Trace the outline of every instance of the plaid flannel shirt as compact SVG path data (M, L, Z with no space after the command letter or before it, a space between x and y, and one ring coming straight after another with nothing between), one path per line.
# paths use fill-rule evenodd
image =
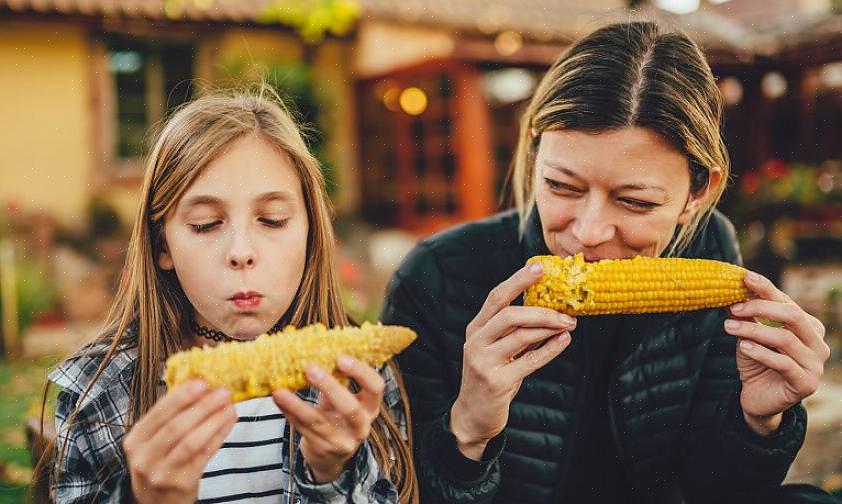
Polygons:
M51 481L51 494L56 504L97 502L113 503L130 501L131 487L128 468L122 446L129 405L129 390L137 353L136 348L125 348L117 353L87 394L85 390L101 362L106 344L96 343L84 347L52 372L48 378L62 388L58 396L56 411L56 464L60 471L58 479ZM371 448L366 440L347 469L333 482L316 485L297 448L294 481L295 503L398 503L397 490L387 475L380 473ZM384 400L393 418L406 436L407 428L397 381L389 367L385 366L379 370L385 381ZM283 488L291 489L289 458L281 455ZM315 405L319 393L313 389L306 389L298 395ZM277 502L292 504L292 494L285 490L278 496ZM72 425L67 424L78 405L79 413ZM285 428L285 445L288 441L289 430Z

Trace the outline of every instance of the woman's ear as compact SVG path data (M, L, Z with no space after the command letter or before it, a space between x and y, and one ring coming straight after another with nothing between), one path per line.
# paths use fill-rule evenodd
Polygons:
M678 220L679 224L684 225L691 221L693 217L706 203L721 183L723 174L721 168L715 166L709 169L707 185L703 189L689 195L687 203Z

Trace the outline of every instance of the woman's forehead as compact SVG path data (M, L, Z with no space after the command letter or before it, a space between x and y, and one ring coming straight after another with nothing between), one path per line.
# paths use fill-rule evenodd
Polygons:
M677 183L684 190L689 182L689 173L687 157L656 134L645 128L632 127L598 133L593 133L570 130L543 131L536 159L537 171L544 176L552 174L559 176L563 175L581 179L585 182L609 182L632 187L639 186L667 188Z

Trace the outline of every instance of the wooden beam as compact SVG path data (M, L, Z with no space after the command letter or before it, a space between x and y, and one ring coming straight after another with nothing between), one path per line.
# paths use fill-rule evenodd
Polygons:
M490 215L496 207L494 190L495 178L492 133L488 104L482 94L481 76L475 67L465 65L455 73L457 98L455 120L455 150L458 156L455 180L461 218L468 220L480 218Z

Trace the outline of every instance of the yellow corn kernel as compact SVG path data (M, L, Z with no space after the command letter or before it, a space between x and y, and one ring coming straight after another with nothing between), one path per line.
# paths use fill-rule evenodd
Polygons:
M275 334L265 334L250 342L225 342L213 347L195 348L174 354L167 359L165 378L168 389L191 379L203 379L213 387L228 387L234 401L269 395L273 390L285 389L294 391L306 387L305 368L312 364L318 365L341 380L346 381L336 367L338 356L348 355L373 366L379 366L411 344L416 337L415 332L406 327L364 323L361 327L351 327L327 329L323 324L315 324L298 329L290 326Z
M585 315L687 311L725 306L748 299L748 293L743 281L746 270L736 265L718 261L701 259L636 257L631 259L608 259L588 264L581 253L563 258L553 256L534 256L526 263L541 262L545 273L537 283L525 290L524 305L548 307L573 316Z

